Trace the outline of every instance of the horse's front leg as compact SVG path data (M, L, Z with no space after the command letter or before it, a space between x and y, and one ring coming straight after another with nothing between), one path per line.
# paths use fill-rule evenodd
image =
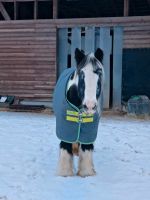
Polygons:
M93 153L94 145L92 144L87 145L81 144L79 152L79 158L78 171L78 175L84 177L88 176L92 176L96 174L95 169L94 171L93 158Z
M69 176L73 176L73 159L72 148L72 144L71 144L64 142L61 141L60 146L60 153L58 167L57 175L60 176L65 176L63 177Z

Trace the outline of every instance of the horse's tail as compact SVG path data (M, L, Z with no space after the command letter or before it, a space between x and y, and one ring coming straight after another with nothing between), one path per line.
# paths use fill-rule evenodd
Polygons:
M73 143L72 146L72 153L78 156L79 154L79 143Z

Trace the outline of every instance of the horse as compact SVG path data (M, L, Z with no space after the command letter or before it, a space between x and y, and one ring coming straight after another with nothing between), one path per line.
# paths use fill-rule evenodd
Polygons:
M96 173L94 168L93 159L94 142L97 136L97 131L100 117L101 113L101 103L104 79L104 71L102 62L103 58L103 51L99 48L93 53L85 54L83 50L76 48L75 53L76 67L72 67L65 70L61 75L56 85L54 93L54 110L56 117L56 131L57 137L61 140L60 145L60 152L58 164L57 175L65 177L74 175L73 157L75 153L79 155L78 168L77 175L82 177L91 176L95 175Z

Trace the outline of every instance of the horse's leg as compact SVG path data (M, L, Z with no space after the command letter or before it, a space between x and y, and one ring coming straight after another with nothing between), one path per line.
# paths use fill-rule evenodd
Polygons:
M79 158L78 171L78 175L83 177L88 176L92 176L96 174L95 169L94 171L93 158L92 158L94 146L93 144L85 145L86 144L81 144L79 152Z
M60 176L73 176L73 159L72 148L72 144L61 141L60 146L60 154L58 166L58 170L57 175Z

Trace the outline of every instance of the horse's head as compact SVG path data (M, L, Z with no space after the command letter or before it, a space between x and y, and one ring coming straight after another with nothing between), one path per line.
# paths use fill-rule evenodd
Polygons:
M103 54L102 50L101 49L97 49L95 53L90 53L86 55L85 55L83 51L78 50L77 48L75 51L75 57L77 65L77 69L71 79L68 85L68 89L72 86L76 87L77 96L79 96L75 98L78 98L79 107L83 109L84 112L89 113L93 113L97 110L98 102L102 89L104 73L102 64Z

